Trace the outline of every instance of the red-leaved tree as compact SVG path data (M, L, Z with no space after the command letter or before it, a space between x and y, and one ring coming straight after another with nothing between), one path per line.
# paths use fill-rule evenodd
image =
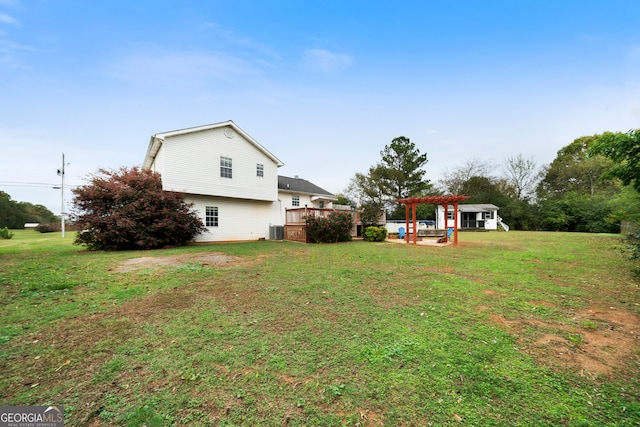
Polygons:
M97 173L90 176L89 184L74 189L73 210L73 218L80 229L75 239L74 244L84 245L93 250L113 250L154 249L182 245L190 241L199 233L206 231L201 219L191 209L193 204L187 204L182 193L166 191L162 189L161 177L158 173L136 167L130 169L123 167L117 170L99 169Z

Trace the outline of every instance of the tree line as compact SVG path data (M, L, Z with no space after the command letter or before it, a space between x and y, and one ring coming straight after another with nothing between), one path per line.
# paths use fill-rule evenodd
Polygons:
M61 219L44 206L39 204L37 205L27 202L21 202L12 200L10 195L6 192L0 191L0 228L19 229L23 228L26 223L39 223L41 224L56 223Z
M370 167L367 173L356 173L345 190L340 194L338 203L347 204L363 209L363 221L374 223L381 209L386 209L388 219L405 219L405 209L397 200L408 197L450 194L463 194L471 197L464 203L489 203L498 206L500 215L511 228L523 230L576 231L583 232L619 232L620 220L640 221L640 130L632 130L626 133L611 132L578 138L558 151L555 159L549 165L538 165L534 159L521 154L506 158L500 165L469 158L461 164L445 172L443 176L436 184L425 178L427 158L409 139L403 136L396 138L380 152L381 160ZM435 205L422 205L417 212L419 219L435 219Z

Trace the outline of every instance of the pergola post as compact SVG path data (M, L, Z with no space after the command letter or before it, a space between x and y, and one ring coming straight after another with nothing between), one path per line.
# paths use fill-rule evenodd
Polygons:
M404 238L406 243L410 242L409 241L409 214L410 208L408 203L405 204L406 215L405 213L405 217L406 225L405 223L406 228L405 229L405 234Z
M413 240L415 246L417 243L417 223L416 219L417 203L413 203L412 205L412 209L413 229Z
M454 202L454 245L458 244L458 201Z
M448 241L448 232L447 234L448 228L448 202L442 205L444 209L444 222L445 228L444 226L445 232L444 239L446 244Z

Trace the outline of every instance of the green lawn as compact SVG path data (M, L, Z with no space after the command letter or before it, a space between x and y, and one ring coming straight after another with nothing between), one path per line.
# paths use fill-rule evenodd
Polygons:
M331 245L310 245L270 241L196 246L145 252L89 252L71 244L73 232L63 240L59 233L43 234L18 230L12 240L0 240L0 405L64 405L66 426L103 425L151 426L174 425L266 426L443 426L639 426L640 422L640 287L622 253L620 235L526 232L461 233L459 247L417 247L400 244L356 242ZM174 263L159 266L147 260L126 261L145 257L171 257Z

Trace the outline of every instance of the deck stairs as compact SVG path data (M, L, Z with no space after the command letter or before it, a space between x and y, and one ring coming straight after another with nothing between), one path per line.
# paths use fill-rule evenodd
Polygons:
M504 230L504 231L508 232L510 228L509 227L506 223L503 222L501 217L499 215L497 218L497 222Z

